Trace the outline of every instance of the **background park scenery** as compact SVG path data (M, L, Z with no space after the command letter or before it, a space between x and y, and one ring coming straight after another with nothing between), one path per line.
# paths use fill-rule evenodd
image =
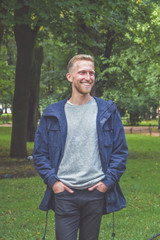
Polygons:
M67 61L74 55L80 53L91 54L95 59L96 83L92 94L101 98L114 100L122 117L125 128L128 129L126 136L129 149L129 156L127 164L127 169L121 180L120 184L127 200L127 208L115 214L115 231L117 240L146 240L160 232L160 183L159 179L160 159L160 72L160 6L158 0L109 0L105 1L99 0L66 0L47 0L0 0L0 108L3 112L0 116L0 179L1 196L0 201L0 239L14 240L29 239L41 240L43 236L45 225L45 213L40 211L38 207L45 190L45 186L33 167L33 160L26 160L32 153L35 133L40 116L47 105L69 96L71 92L71 88L65 77ZM99 240L112 239L112 215L105 215L103 218ZM46 239L54 239L54 213L50 212L49 216ZM134 134L134 126L140 130L139 126L147 128L148 132L138 131Z

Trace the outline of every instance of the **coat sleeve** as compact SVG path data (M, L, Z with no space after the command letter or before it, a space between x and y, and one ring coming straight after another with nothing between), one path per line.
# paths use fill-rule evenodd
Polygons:
M103 181L108 188L109 189L111 189L120 179L126 168L126 163L128 155L128 149L126 141L124 129L121 119L120 115L117 109L116 109L112 116L113 118L113 129L112 131L113 143L110 150L112 152L108 155L110 156L109 159L108 167L105 174L105 179L104 177Z
M38 127L35 136L34 150L33 152L34 164L36 169L43 180L45 184L47 184L51 189L55 181L59 180L56 174L55 167L53 166L52 165L49 155L49 144L47 127L46 120L44 116L42 116Z

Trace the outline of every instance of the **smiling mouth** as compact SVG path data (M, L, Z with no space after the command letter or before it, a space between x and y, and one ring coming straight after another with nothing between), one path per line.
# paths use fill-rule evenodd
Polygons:
M90 87L92 83L92 82L89 83L81 82L82 85L86 87Z
M86 86L90 86L91 84L86 83L88 84L83 83L85 84L82 85Z

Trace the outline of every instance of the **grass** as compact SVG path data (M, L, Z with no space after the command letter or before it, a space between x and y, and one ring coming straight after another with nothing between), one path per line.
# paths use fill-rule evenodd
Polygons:
M156 137L137 135L126 135L129 148L129 155L126 172L121 179L120 185L127 200L127 208L115 213L115 231L116 235L115 240L146 240L160 232L160 183L159 179L160 159L160 138ZM0 189L1 191L0 206L1 211L0 216L0 227L1 231L0 240L39 240L43 237L45 225L45 212L39 211L38 206L43 196L45 190L45 186L39 176L26 178L16 178L0 180ZM112 239L112 214L103 216L102 221L99 239L100 240ZM7 146L7 141L9 140L10 130L0 128L0 156L2 152L1 148L5 146L3 154L8 152L9 144ZM46 240L52 239L55 240L54 229L54 213L50 211L49 215ZM160 239L158 236L156 240ZM3 139L1 140L1 135Z
M0 127L0 178L5 175L7 174L11 176L24 176L37 175L35 170L32 164L24 159L9 158L10 152L9 147L10 149L11 135L11 127ZM29 155L32 153L33 149L33 143L28 142L27 144L28 154Z
M149 120L142 120L142 121L137 123L137 126L149 126L147 127L151 126L157 128L158 126L158 117L157 119ZM128 119L124 117L122 117L122 121L125 126L130 126L130 123Z
M3 155L8 157L9 155L9 151L11 139L11 135L12 129L11 127L0 127L0 156L2 156ZM30 142L28 142L27 145L28 154L31 154L32 152L34 143Z

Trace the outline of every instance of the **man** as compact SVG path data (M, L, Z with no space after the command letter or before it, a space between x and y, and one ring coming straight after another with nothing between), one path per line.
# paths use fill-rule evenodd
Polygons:
M61 101L48 106L41 119L36 135L35 141L34 156L35 166L47 187L45 195L40 205L40 209L45 210L53 209L55 214L56 240L76 240L79 228L79 240L94 240L98 239L99 232L102 215L108 213L120 210L126 206L126 202L119 186L118 182L126 167L126 161L128 152L125 137L124 131L120 116L115 105L111 100L107 101L91 96L91 91L95 82L94 59L88 55L76 55L68 62L68 72L66 76L72 87L72 94L70 98Z

